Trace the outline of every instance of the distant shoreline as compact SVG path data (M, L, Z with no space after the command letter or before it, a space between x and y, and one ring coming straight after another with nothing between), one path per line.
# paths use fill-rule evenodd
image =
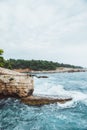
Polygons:
M55 70L50 70L46 71L46 70L41 71L29 70L28 68L24 69L13 69L16 71L22 73L62 73L69 72L67 73L80 72L87 72L87 69L82 68L84 69L76 68L70 68L60 67Z

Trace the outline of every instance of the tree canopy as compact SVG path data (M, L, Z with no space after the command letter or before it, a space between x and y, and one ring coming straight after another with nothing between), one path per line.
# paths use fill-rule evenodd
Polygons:
M1 48L0 50L0 54L1 56L4 52Z
M17 59L19 60L12 59L10 59L6 61L7 63L10 67L10 68L15 69L21 69L19 68L24 69L29 68L29 69L37 71L48 70L55 70L59 67L75 68L80 68L82 67L67 64L60 63L51 61L41 60L25 60ZM6 63L5 65L7 66Z
M59 67L74 68L83 68L79 66L69 65L71 64L65 64L56 62L43 60L28 60L16 59L18 60L12 59L6 60L3 58L3 54L4 52L1 48L0 51L0 67L3 67L11 69L21 69L19 68L23 69L27 69L26 68L37 71L50 70L55 70Z
M2 56L4 52L3 49L0 49L0 67L3 67L4 65L4 60L3 56Z

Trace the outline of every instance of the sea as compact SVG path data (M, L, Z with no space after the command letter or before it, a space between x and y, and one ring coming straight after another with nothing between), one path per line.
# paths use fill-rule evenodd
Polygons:
M36 74L39 76L48 76L48 78L38 78L34 77L34 95L46 96L62 98L67 98L72 97L72 100L63 104L57 103L52 104L48 105L38 106L30 106L26 105L19 100L15 99L7 98L9 99L4 99L0 100L0 130L87 130L87 72L78 72L74 73L46 73Z

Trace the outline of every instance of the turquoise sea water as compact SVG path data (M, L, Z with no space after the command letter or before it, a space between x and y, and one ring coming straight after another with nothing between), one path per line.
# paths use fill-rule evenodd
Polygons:
M28 106L24 104L17 100L8 98L7 100L0 100L0 130L87 130L87 73L85 72L82 72L78 73L62 73L46 74L42 74L40 75L45 75L49 77L49 78L40 79L34 78L35 89L34 94L37 95L43 95L57 97L65 98L67 97L71 97L74 99L73 100L64 104L56 103L58 104L45 105L40 107L36 107Z

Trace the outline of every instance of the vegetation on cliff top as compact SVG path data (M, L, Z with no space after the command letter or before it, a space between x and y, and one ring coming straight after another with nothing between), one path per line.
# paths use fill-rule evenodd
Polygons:
M13 59L9 59L8 61L7 59L8 65L9 63L12 68L13 69L17 69L21 68L24 69L28 68L32 70L38 71L47 70L56 70L56 68L60 67L75 68L82 68L77 66L67 64L63 64L62 62L62 64L55 62L50 61L38 60L20 60L22 59L17 60Z
M4 52L1 48L0 50L0 67L3 67L5 62L3 56L2 56Z
M4 51L1 49L0 50L0 66L3 67L11 69L21 69L19 68L24 69L29 68L29 69L37 71L48 70L55 70L59 67L74 68L81 68L83 67L77 66L66 64L55 62L43 60L25 60L19 59L17 60L13 59L5 60L2 55Z

